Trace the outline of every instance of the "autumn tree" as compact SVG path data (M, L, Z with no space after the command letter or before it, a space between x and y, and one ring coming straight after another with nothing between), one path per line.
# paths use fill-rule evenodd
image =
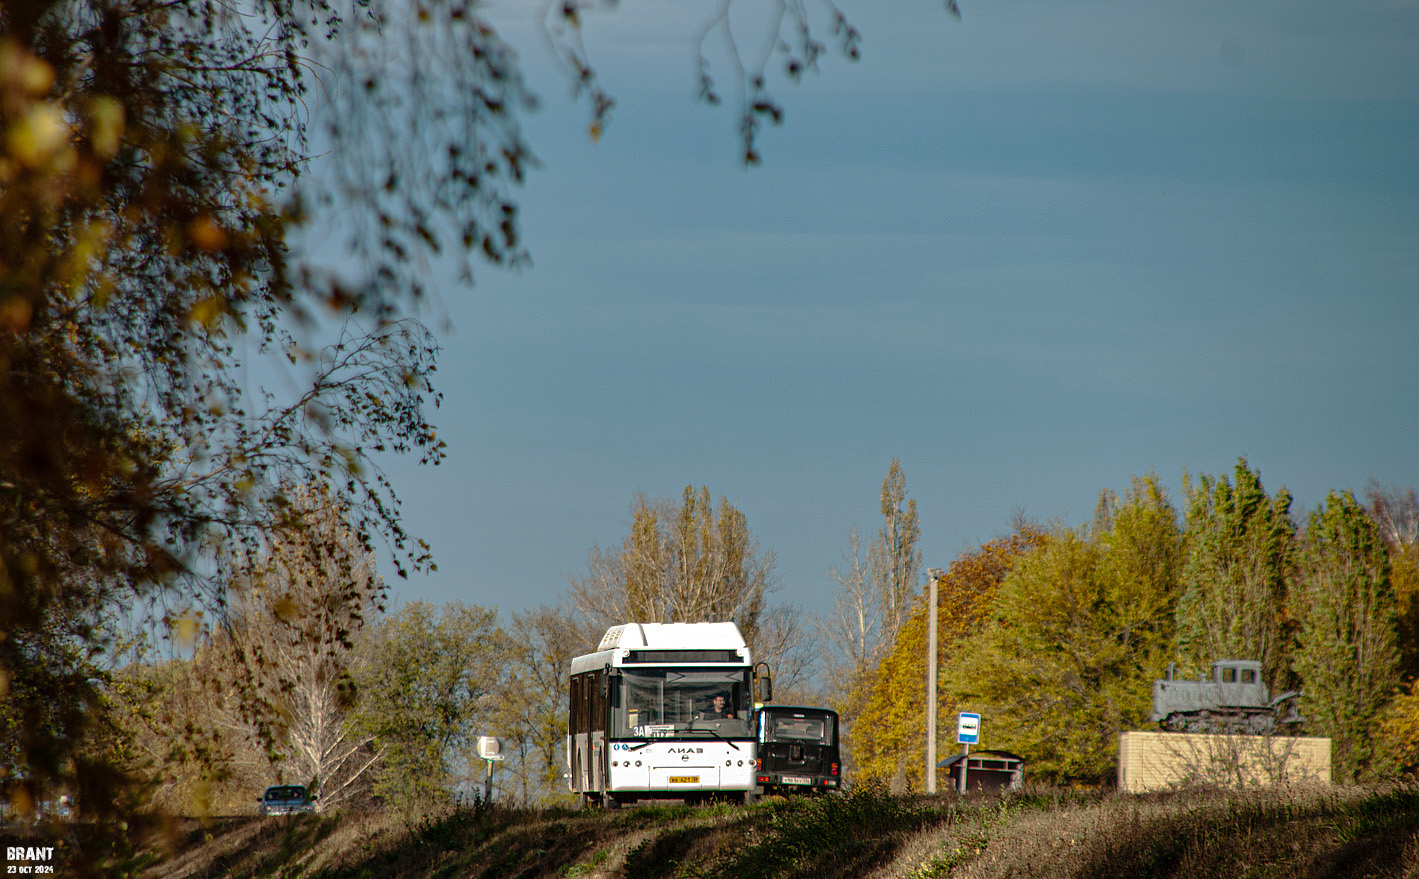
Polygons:
M955 703L979 710L989 721L991 744L1026 755L1034 772L1045 779L1103 781L1115 768L1119 732L1143 724L1151 708L1151 682L1174 649L1174 618L1182 556L1177 514L1154 475L1136 479L1121 499L1105 491L1092 526L1059 532L1013 567L996 593L982 630L962 644L957 659L945 673L946 688Z
M920 530L915 500L907 498L905 476L899 460L894 458L883 481L880 497L880 510L883 522L869 549L869 566L882 602L883 628L888 640L894 637L909 614L912 601L918 591L920 575L921 555L918 545Z
M863 778L922 788L924 752L925 706L928 600L924 591L916 596L911 614L879 666L871 685L871 695L846 744ZM993 540L956 558L938 582L938 668L944 669L958 657L958 647L965 638L977 632L999 588L1014 565L1045 542L1045 533L1021 521L1011 535ZM946 730L940 719L951 717L958 708L948 696L938 704L938 727Z
M1181 652L1194 672L1204 670L1216 659L1240 658L1261 660L1265 678L1273 688L1284 683L1288 665L1287 646L1291 633L1286 623L1287 577L1292 556L1295 526L1289 515L1291 496L1283 487L1274 497L1266 492L1257 473L1241 458L1235 469L1235 481L1203 475L1195 484L1185 474L1184 485L1188 506L1185 525L1187 554L1182 573L1183 591L1178 605L1177 621Z
M1399 775L1412 779L1419 775L1419 689L1413 680L1402 687L1393 700L1382 709L1376 720L1375 731L1376 762L1381 763Z
M1375 755L1374 730L1378 715L1400 681L1395 606L1388 555L1381 531L1350 492L1330 492L1323 504L1310 515L1298 555L1298 576L1292 598L1293 614L1300 624L1294 664L1304 683L1302 706L1310 731L1332 737L1334 766L1343 781L1354 781L1369 768Z
M489 734L505 687L506 662L512 650L494 610L455 602L439 607L420 601L408 603L372 628L361 648L363 659L356 680L360 695L357 723L371 738L381 757L372 791L394 809L413 814L454 800L460 790L482 777L475 744L479 735Z
M1401 488L1395 486L1385 487L1373 478L1369 481L1365 494L1366 500L1366 510L1374 521L1382 538L1389 547L1419 543L1419 494L1414 487Z
M273 776L270 752L254 739L249 725L242 719L240 702L225 684L231 678L231 654L203 635L191 649L192 656L129 662L112 674L104 690L109 701L108 723L112 733L101 740L116 764L140 781L143 806L170 814L208 816L240 814L251 810L253 792L270 783Z
M653 622L735 621L751 648L756 646L768 589L773 585L774 553L761 548L749 528L746 516L722 497L716 508L707 487L686 487L678 503L670 499L651 500L641 494L633 501L630 531L616 549L591 548L586 575L569 578L571 601L595 631L628 621Z
M1402 672L1408 680L1419 676L1419 497L1414 488L1384 487L1372 479L1366 490L1366 510L1374 521L1387 548L1390 561L1390 578L1397 605L1399 641L1402 661Z
M826 697L821 672L821 650L819 641L804 623L804 612L796 606L787 604L774 604L767 607L760 617L753 648L755 661L767 661L772 671L774 701L786 704L825 704Z
M1372 479L1366 490L1366 507L1386 544L1390 561L1390 579L1397 606L1397 627L1401 657L1401 672L1405 680L1401 690L1381 714L1376 737L1377 757L1412 776L1419 773L1419 675L1419 497L1413 488L1384 487Z
M319 797L320 810L340 805L368 787L368 773L375 761L371 737L356 726L351 713L357 695L352 670L356 642L379 609L384 587L374 557L349 522L347 508L324 486L301 486L291 493L300 510L300 528L270 536L255 554L234 559L229 621L218 633L217 643L230 659L230 669L219 678L233 691L238 680L251 682L260 698L238 706L254 737L271 752L279 780L308 785ZM269 706L269 718L257 713Z
M104 691L118 729L113 753L134 776L148 780L149 803L182 814L229 814L250 809L251 792L275 780L305 784L319 794L318 809L338 807L368 790L368 772L376 757L369 737L352 724L354 645L369 618L377 612L382 586L373 554L359 543L342 506L325 487L301 486L290 493L302 525L268 537L255 547L235 546L223 557L234 583L214 625L192 606L165 618L180 656L152 663L153 644L138 640L134 658L111 676Z
M584 624L567 608L542 606L529 611L513 612L508 625L504 671L498 703L493 711L492 728L507 742L509 755L503 766L499 767L500 786L515 799L529 806L565 798L569 792L564 778L565 766L568 677L572 657L593 651L601 633L589 633Z
M873 583L862 550L859 534L855 526L849 531L848 548L842 554L842 563L832 565L825 574L839 586L833 607L828 615L816 621L825 641L825 672L834 680L853 682L838 698L844 701L837 708L842 714L852 696L870 676L891 642L884 635L882 621L882 603L873 592Z
M851 738L851 728L867 703L880 661L895 642L917 596L921 557L917 544L921 533L914 500L908 500L904 473L898 459L893 458L882 484L879 504L883 522L863 553L855 526L849 533L849 549L843 553L843 564L830 567L826 575L840 587L831 613L816 622L825 644L825 671L829 679L838 683L831 696L847 737Z

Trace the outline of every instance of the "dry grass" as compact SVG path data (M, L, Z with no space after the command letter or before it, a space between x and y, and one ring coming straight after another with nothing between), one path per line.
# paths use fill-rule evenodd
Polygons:
M1040 877L1094 879L1161 877L1236 879L1258 877L1419 877L1419 790L1408 788L1377 790L1308 787L1288 790L1237 792L1212 791L1141 796L1113 795L1000 799L992 809L983 803L972 820L922 833L882 877L980 879Z
M1262 792L1187 792L1140 796L1048 790L1001 797L903 798L868 789L845 796L763 803L754 807L651 807L604 812L558 810L466 809L406 822L378 814L191 822L169 828L148 879L204 879L299 875L308 879L690 879L1003 879L1007 877L1173 877L1235 879L1258 877L1362 877L1419 879L1419 787L1383 789L1337 788Z

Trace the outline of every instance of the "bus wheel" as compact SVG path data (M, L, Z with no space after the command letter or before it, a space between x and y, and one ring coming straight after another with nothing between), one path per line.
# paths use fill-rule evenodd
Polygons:
M590 809L599 807L602 803L601 795L589 793L582 793L580 796L580 804L582 809Z
M605 795L604 805L608 809L620 809L624 803L621 798L614 794L608 794Z

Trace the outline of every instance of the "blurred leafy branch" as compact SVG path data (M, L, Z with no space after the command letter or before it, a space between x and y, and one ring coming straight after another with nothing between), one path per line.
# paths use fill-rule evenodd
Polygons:
M434 259L454 261L468 283L477 264L514 268L527 263L514 191L536 163L519 121L535 105L516 55L476 0L5 0L0 12L0 798L21 812L64 789L101 818L125 783L116 763L93 746L105 733L111 674L144 629L138 607L182 634L198 616L230 629L230 590L243 588L234 560L260 560L273 534L327 540L300 493L314 491L342 512L356 556L384 541L400 574L432 564L426 546L403 530L396 494L375 456L398 451L437 464L445 450L428 416L441 400L432 382L438 345L418 319ZM824 50L800 1L776 5L762 58L745 63L728 29L728 0L707 21L698 45L705 99L718 100L704 63L704 40L721 26L741 73L744 161L755 163L758 120L783 118L764 85L767 60L779 54L790 80L815 67ZM613 106L578 40L585 4L543 5L542 20L578 91L590 97L596 136ZM830 31L847 57L857 57L857 33L832 6ZM333 233L339 252L313 250L302 229ZM239 695L261 702L254 685Z

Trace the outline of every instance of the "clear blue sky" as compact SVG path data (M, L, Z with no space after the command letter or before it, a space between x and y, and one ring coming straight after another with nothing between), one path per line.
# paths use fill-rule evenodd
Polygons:
M494 16L514 39L544 105L527 126L543 165L520 193L533 268L516 275L482 270L475 288L445 285L440 424L450 455L438 469L389 461L411 530L431 541L440 572L391 585L398 600L465 601L513 610L556 601L593 544L614 545L626 532L632 495L675 496L689 483L730 498L778 560L778 601L820 611L831 601L824 570L840 557L850 526L875 530L879 487L891 458L900 457L920 513L924 564L945 567L961 550L1006 531L1012 511L1074 525L1089 518L1101 488L1124 489L1131 475L1156 470L1180 505L1181 472L1222 474L1246 455L1269 489L1289 487L1301 508L1315 507L1329 489L1419 482L1419 3L1315 0L1195 2L962 0L961 22L926 0L842 2L864 39L859 64L831 55L800 87L770 80L788 116L763 136L764 167L741 168L733 112L696 105L691 33L708 5L622 0L618 12L589 16L586 40L617 103L607 135L596 145L532 30L530 4L504 0Z

